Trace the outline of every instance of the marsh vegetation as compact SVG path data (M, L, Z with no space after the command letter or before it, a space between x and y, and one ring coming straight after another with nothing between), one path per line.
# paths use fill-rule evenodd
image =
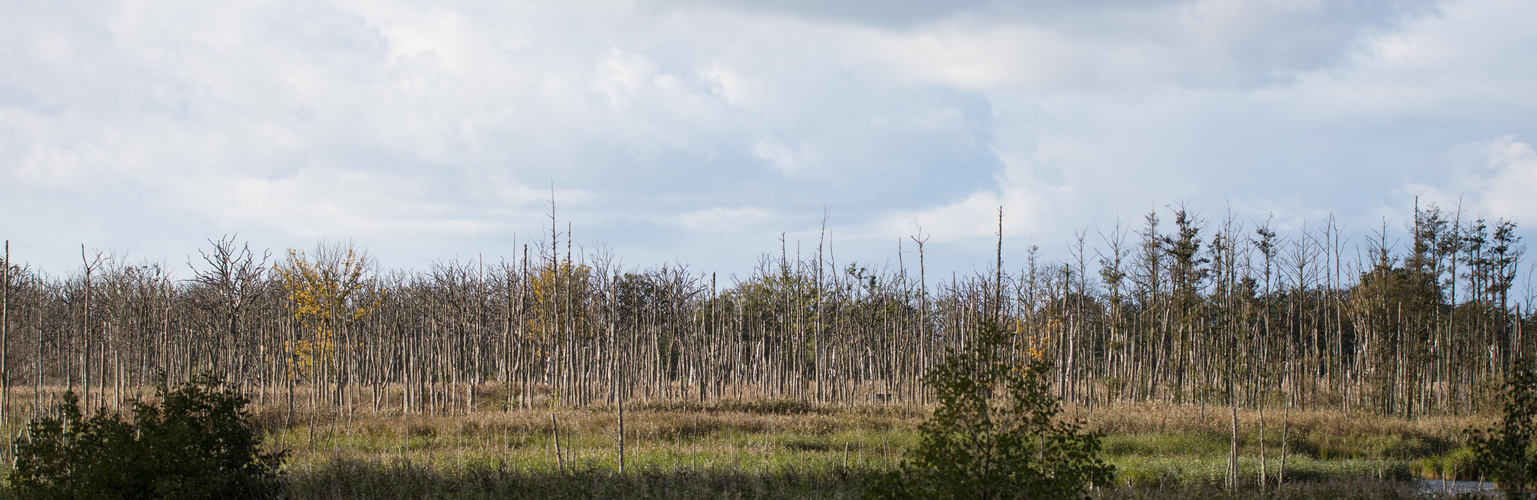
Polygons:
M0 345L0 418L11 443L71 389L89 411L127 412L157 384L184 382L200 372L223 373L227 386L249 396L269 446L293 451L284 470L294 492L325 496L360 477L479 488L497 484L543 485L569 475L603 488L653 490L656 485L713 484L736 491L856 491L868 475L893 471L919 439L919 423L942 401L923 376L978 340L984 323L998 324L1009 346L999 354L1001 363L1049 362L1041 381L1069 418L1100 434L1118 483L1142 487L1288 491L1288 483L1476 475L1462 429L1494 423L1510 366L1533 353L1531 294L1516 288L1525 255L1513 222L1484 219L1434 206L1417 209L1399 237L1387 226L1355 232L1329 217L1284 234L1271 221L1207 220L1185 206L1148 213L1137 226L1080 232L1059 259L1045 260L1037 248L1005 248L1000 230L996 260L974 275L932 276L922 233L901 242L895 258L883 264L839 261L826 241L786 242L746 276L723 277L678 266L624 268L612 253L578 251L552 215L548 238L510 249L507 258L439 261L421 270L383 270L358 246L331 243L271 256L229 237L208 241L184 277L166 265L83 251L80 269L59 277L5 259Z

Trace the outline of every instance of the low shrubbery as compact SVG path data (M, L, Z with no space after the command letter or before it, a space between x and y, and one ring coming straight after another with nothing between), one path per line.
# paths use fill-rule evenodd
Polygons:
M924 376L924 383L934 390L938 404L932 417L919 426L920 440L878 493L898 498L979 498L1068 498L1084 496L1092 485L1111 485L1116 469L1099 458L1100 435L1083 431L1081 422L1059 418L1060 402L1050 389L1050 364L1039 358L1015 357L1010 336L995 324L987 321L963 351L950 354Z
M1465 480L1479 480L1480 476L1474 452L1471 448L1464 447L1443 455L1431 456L1417 462L1414 474L1418 477L1430 479Z
M610 467L581 467L560 471L549 469L520 469L484 463L452 468L435 467L403 460L380 461L330 460L311 471L297 472L290 478L288 492L293 498L338 499L498 498L503 499L590 499L594 498L663 499L708 499L731 498L782 499L815 498L860 498L868 484L881 474L880 470L858 468L848 469L788 466L774 469L753 471L730 468L682 468L638 467L622 475Z
M1527 488L1537 481L1537 448L1533 447L1537 431L1537 372L1534 372L1532 359L1517 361L1509 367L1502 397L1504 404L1503 418L1495 427L1481 429L1477 428L1469 429L1469 447L1473 456L1473 465L1484 477L1494 480L1504 489L1516 496L1525 497Z
M10 487L22 498L184 498L188 499L270 497L276 490L275 476L283 454L261 451L261 438L251 425L245 407L249 401L244 396L222 387L218 379L206 376L172 390L162 386L158 391L160 403L134 401L131 419L101 409L89 417L82 414L75 395L67 392L55 416L33 419L25 436L17 439L15 467L9 477Z

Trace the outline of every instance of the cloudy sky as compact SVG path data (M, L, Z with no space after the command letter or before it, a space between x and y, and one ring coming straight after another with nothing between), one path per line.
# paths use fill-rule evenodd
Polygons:
M365 245L386 267L421 268L436 259L515 255L523 243L547 239L551 196L562 232L569 221L579 245L608 247L632 266L681 261L696 269L744 274L761 254L816 246L823 218L839 260L895 261L897 241L923 230L934 270L967 272L988 265L999 205L1011 260L1030 243L1055 256L1075 231L1101 232L1182 200L1209 219L1267 217L1293 231L1332 212L1358 232L1388 222L1401 229L1416 197L1537 226L1537 5L1528 0L1173 0L875 1L605 0L557 2L227 1L0 1L0 229L17 259L60 272L77 263L81 246L180 265L210 238L235 232L258 248L306 247L323 238Z

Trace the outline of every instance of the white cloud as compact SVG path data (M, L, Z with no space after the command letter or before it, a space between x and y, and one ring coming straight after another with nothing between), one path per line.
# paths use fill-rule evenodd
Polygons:
M750 151L753 157L769 164L787 175L794 175L815 166L815 154L808 147L803 145L793 150L775 136L767 136L754 143Z
M1492 173L1480 183L1482 188L1479 199L1484 208L1490 213L1522 221L1537 221L1537 171L1537 153L1529 142L1518 141L1512 135L1493 140L1489 147L1488 163Z
M1518 144L1537 135L1537 72L1534 10L1521 0L1452 0L1428 10L1417 2L1230 1L972 2L939 6L798 2L769 6L731 1L410 3L381 0L322 2L204 2L129 0L93 6L9 3L0 10L0 162L0 212L41 214L24 239L101 239L100 227L200 242L209 229L311 236L375 235L413 247L409 255L454 254L455 245L538 231L551 183L565 219L594 225L591 238L661 254L726 252L716 237L665 242L647 227L691 234L733 231L740 242L816 227L825 206L839 224L840 238L885 241L911 232L914 219L937 238L963 243L993 234L997 205L1005 206L1005 234L1051 240L1183 199L1215 212L1230 198L1241 211L1280 210L1297 221L1321 210L1366 218L1382 207L1407 205L1406 183L1445 185L1444 150L1469 140L1512 134ZM1478 176L1489 207L1522 212L1515 187L1528 180L1519 158Z
M776 219L771 211L758 207L740 207L736 208L720 207L711 208L680 215L677 219L678 225L685 230L707 236L731 235L763 229Z
M1458 145L1451 150L1453 159L1460 164L1447 178L1436 184L1407 183L1405 191L1421 195L1425 204L1434 203L1443 207L1455 207L1459 203L1475 217L1502 218L1530 224L1537 219L1537 151L1530 142L1523 141L1513 134Z
M44 144L33 144L15 172L16 178L23 183L55 187L65 186L91 170L106 163L107 155L101 148L91 144L84 144L73 147L61 147Z
M1062 224L1079 221L1067 209L1076 203L1073 187L1051 184L1032 175L1033 160L1026 158L1007 156L1005 173L996 180L997 188L975 192L953 203L913 212L890 212L870 227L855 233L867 237L915 234L919 229L933 236L936 243L961 242L995 238L999 229L999 216L1002 209L1002 229L1006 237L1017 238L1024 236L1039 235L1062 229Z
M872 29L861 31L858 44L897 75L922 82L976 90L1044 90L1056 92L1127 91L1173 85L1201 88L1259 88L1289 84L1301 73L1333 67L1378 28L1390 26L1418 11L1412 2L1395 7L1308 1L1199 0L1092 9L1061 16L999 16L986 12L964 12L920 29L892 31Z
M177 187L180 195L196 201L219 220L235 227L265 226L282 228L287 233L304 238L419 235L462 234L483 234L503 228L508 224L492 222L490 216L498 210L477 210L459 203L435 200L423 192L428 186L419 179L402 178L355 170L329 169L318 166L301 168L291 176L277 179L250 178L191 180Z
M715 59L700 71L700 75L709 85L710 91L721 97L727 104L739 108L757 110L761 108L758 96L754 95L754 90L751 82L738 71L721 61Z

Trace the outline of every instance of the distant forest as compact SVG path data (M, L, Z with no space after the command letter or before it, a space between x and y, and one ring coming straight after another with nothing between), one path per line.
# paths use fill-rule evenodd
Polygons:
M1492 404L1507 365L1532 351L1530 295L1513 291L1524 251L1513 221L1476 219L1435 206L1417 208L1402 241L1390 236L1390 225L1348 236L1332 217L1293 234L1278 234L1267 221L1203 220L1181 205L1149 213L1135 226L1078 234L1058 261L1044 261L1037 250L1000 247L987 272L940 278L925 270L923 238L910 238L912 252L876 269L837 260L819 245L808 257L778 249L761 257L752 275L725 282L713 274L664 264L643 270L622 269L611 254L575 254L553 220L548 238L497 261L446 261L418 271L381 270L362 250L332 243L270 256L230 237L213 240L193 258L193 277L180 280L164 267L84 252L79 269L59 277L8 261L5 267L0 362L6 410L46 408L58 390L74 389L89 406L118 406L160 381L174 383L211 369L267 406L304 406L342 412L452 413L501 407L613 405L616 400L711 401L738 398L772 398L831 404L899 404L932 402L919 378L949 351L964 346L984 321L995 321L1016 334L1015 356L1042 356L1054 362L1054 388L1066 402L1092 406L1124 401L1313 408L1414 417L1484 411Z

